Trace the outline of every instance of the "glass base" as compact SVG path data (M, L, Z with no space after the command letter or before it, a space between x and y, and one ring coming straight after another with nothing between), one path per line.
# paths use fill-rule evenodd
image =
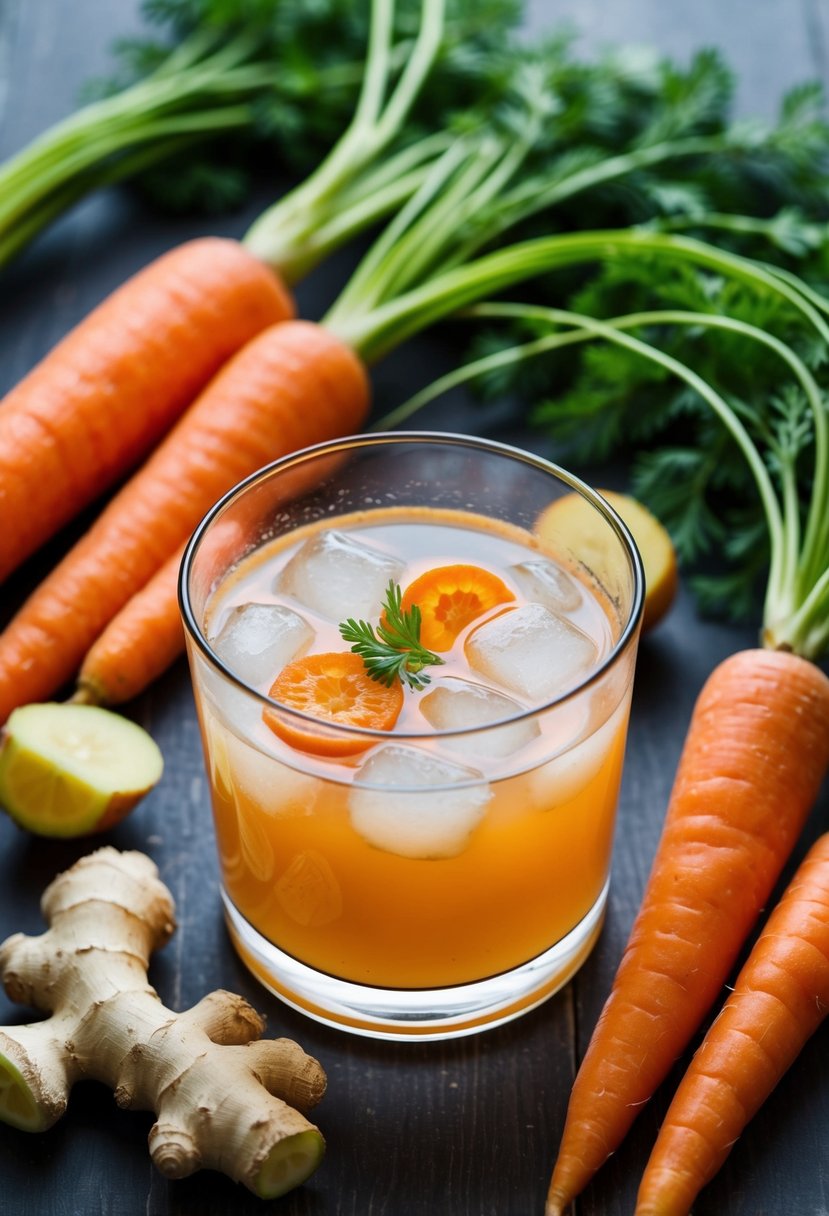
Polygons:
M441 1040L476 1033L510 1021L540 1004L567 983L589 955L602 927L608 890L606 883L599 897L582 921L552 948L516 969L476 982L430 990L402 990L364 986L318 972L281 951L257 931L239 912L223 888L222 895L229 933L238 955L258 980L285 1003L320 1022L352 1033L379 1039Z

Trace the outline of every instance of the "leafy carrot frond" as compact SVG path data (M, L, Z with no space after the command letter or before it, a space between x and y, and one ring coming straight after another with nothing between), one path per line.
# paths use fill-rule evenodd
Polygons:
M689 238L646 231L623 230L544 237L485 256L459 272L452 272L380 311L361 340L387 342L389 332L438 307L465 306L490 287L501 290L512 282L581 263L613 261L635 252L692 267L716 287L718 296L740 300L754 292L765 310L772 299L775 324L766 328L725 312L651 307L605 319L541 305L481 304L471 310L478 317L497 318L526 327L529 320L547 323L548 333L486 356L447 375L406 402L378 425L395 425L441 393L479 375L596 343L616 347L646 364L654 364L700 401L722 429L716 444L675 446L665 456L664 445L644 468L651 476L651 500L660 494L663 517L674 508L686 531L675 531L680 547L694 554L717 539L730 561L747 558L742 590L753 582L756 548L730 539L722 521L739 528L739 514L708 509L706 487L737 486L741 507L756 502L768 542L768 564L763 621L763 644L815 659L829 644L829 414L821 386L788 337L801 330L829 345L826 302L796 276ZM731 392L713 353L715 335L743 350L739 370L770 360L777 378L755 398ZM730 569L727 592L734 602L748 604L748 595L737 596ZM675 341L678 334L693 346L684 357ZM733 476L720 452L738 456ZM713 575L707 574L708 601L715 599ZM608 405L623 385L608 386Z
M781 489L785 491L790 482L797 480L798 462L802 454L810 451L814 438L814 424L808 400L796 384L788 384L769 397L766 410L755 414L749 403L742 403L742 413L764 447L766 462ZM792 483L791 490L796 493L795 487Z
M693 446L683 447L665 447L641 455L635 464L632 479L635 494L652 509L668 528L681 560L692 564L702 556L721 549L726 539L727 529L721 514L714 507L711 500L710 487L718 462L718 448L706 450Z
M371 678L389 687L398 679L417 692L430 683L430 676L422 670L426 666L443 664L444 660L423 645L420 640L421 614L417 603L406 609L402 609L402 593L399 586L390 580L383 606L383 616L376 627L365 621L350 618L338 627L344 640L351 643L351 650L362 658L367 672Z
M95 82L87 91L87 103L0 166L0 266L10 259L56 216L94 188L132 179L167 209L217 210L240 201L251 187L250 166L269 160L305 173L331 149L347 125L363 81L378 74L365 62L369 31L381 24L389 33L371 60L380 60L411 102L425 68L429 70L431 88L419 98L416 114L400 93L373 155L394 142L394 151L421 140L426 132L443 132L455 110L487 110L497 76L494 57L501 56L519 19L519 0L448 0L445 24L442 0L385 0L379 5L341 0L149 0L142 9L153 30L121 45L119 70L111 80ZM339 241L395 208L412 190L406 176L388 189L338 234ZM316 258L337 243L330 232ZM388 8L390 19L377 22L376 8ZM176 173L161 170L175 156ZM356 175L365 162L355 161Z

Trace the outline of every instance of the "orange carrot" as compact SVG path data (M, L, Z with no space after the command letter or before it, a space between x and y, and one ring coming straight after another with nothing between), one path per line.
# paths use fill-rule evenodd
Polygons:
M0 581L82 508L139 463L226 360L262 329L293 314L292 302L276 276L235 241L209 237L189 242L167 253L132 278L89 314L0 403L0 519L15 523L0 530Z
M637 1197L636 1216L686 1216L695 1198L720 1168L741 1133L829 1012L829 833L812 846L761 933L731 993L684 1076L662 1124Z
M147 583L133 595L109 623L85 655L78 679L78 699L102 705L120 704L137 696L166 671L185 649L184 633L177 597L178 576L184 549L182 544Z
M547 1216L559 1216L623 1139L635 1117L683 1051L716 998L799 835L829 763L829 679L813 664L791 653L755 650L736 653L717 667L699 696L683 751L665 823L642 903L608 998L575 1081L547 1202Z
M0 723L18 705L48 697L75 674L86 652L110 620L182 545L207 509L232 485L267 462L300 447L358 429L367 411L369 391L366 371L353 352L323 328L307 322L291 321L269 327L228 362L144 465L106 507L92 527L27 600L0 637Z
M165 672L185 650L184 630L178 603L178 578L185 545L181 545L140 590L135 593L116 614L93 643L83 660L77 680L77 690L72 700L106 706L120 704L136 697ZM247 532L237 519L224 518L213 526L209 541L202 541L202 549L209 543L214 557L220 559L222 545L232 554L244 545ZM292 476L291 487L300 494L305 489L305 479ZM314 464L315 474L320 474L319 462Z
M738 977L733 990L693 1060L669 1108L644 1175L637 1200L636 1216L686 1216L695 1197L723 1164L733 1144L829 1012L829 837L826 833L812 847L771 916Z

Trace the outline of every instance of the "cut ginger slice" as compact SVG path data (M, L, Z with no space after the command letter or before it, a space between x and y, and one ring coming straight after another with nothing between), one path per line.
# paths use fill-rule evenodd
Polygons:
M44 1130L48 1124L48 1119L29 1086L16 1066L7 1056L0 1054L0 1119L14 1127L27 1132L36 1132Z
M678 568L675 550L668 532L656 517L632 496L609 490L599 490L602 495L628 526L641 555L645 576L645 594L643 620L643 630L649 630L667 613L675 598L678 585ZM555 547L564 544L591 557L600 567L608 533L606 527L592 507L579 494L566 494L542 512L535 525L536 533Z
M413 581L405 590L402 597L402 609L407 612L415 603L421 611L421 641L424 646L439 653L450 650L461 631L490 609L514 600L515 596L499 577L481 567L463 564L454 564L429 570Z
M309 1129L280 1140L271 1150L259 1169L252 1186L259 1197L265 1199L278 1198L303 1183L316 1170L322 1159L324 1148L322 1137L316 1129Z
M365 750L375 742L374 738L326 730L324 723L379 731L391 731L403 706L403 689L398 679L389 687L371 678L360 656L350 651L308 655L287 664L279 674L270 689L269 695L284 706L320 720L319 729L311 721L303 722L272 709L263 710L263 719L273 732L292 746L313 754L334 757L352 755Z
M19 825L39 835L62 837L80 836L106 829L122 819L161 778L163 767L161 752L150 736L137 724L113 712L92 705L47 703L22 706L11 713L4 729L0 758L0 804Z

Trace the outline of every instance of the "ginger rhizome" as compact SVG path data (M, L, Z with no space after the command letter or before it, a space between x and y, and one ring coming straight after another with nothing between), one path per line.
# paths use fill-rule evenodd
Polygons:
M147 980L149 955L167 942L175 928L173 901L153 862L141 853L102 848L57 877L45 891L41 906L49 928L40 936L13 935L0 948L0 975L9 998L50 1014L43 1022L0 1028L0 1118L20 1129L36 1132L50 1127L64 1112L73 1083L92 1078L112 1087L119 1107L154 1111L157 1119L148 1136L152 1161L167 1177L182 1178L201 1168L218 1169L265 1199L275 1197L304 1181L321 1161L324 1145L320 1131L304 1117L326 1090L322 1067L290 1039L262 1040L264 1022L242 997L223 991L212 992L187 1012L175 1013L165 1007Z

